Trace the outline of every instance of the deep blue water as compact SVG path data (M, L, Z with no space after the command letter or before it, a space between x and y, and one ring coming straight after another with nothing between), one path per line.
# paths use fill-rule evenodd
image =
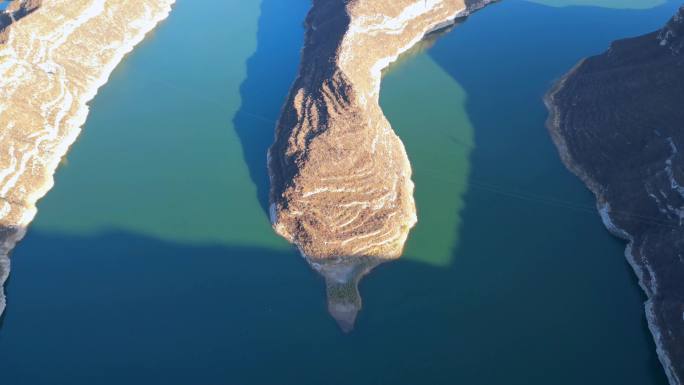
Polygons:
M172 14L118 69L96 99L84 132L57 176L57 186L42 203L34 226L13 254L13 274L7 286L9 306L0 326L0 385L186 384L545 384L666 385L643 318L642 295L622 254L623 244L608 235L592 207L592 198L580 182L563 168L544 127L546 113L541 98L550 85L582 57L605 49L610 40L655 29L674 11L674 3L643 12L585 7L553 8L512 0L487 8L387 75L382 97L383 109L405 143L415 168L420 223L431 223L428 199L456 176L425 177L433 158L426 156L438 143L461 143L450 130L472 134L468 154L453 159L464 164L456 182L463 184L462 205L442 204L453 209L454 231L446 260L421 256L436 239L415 237L402 260L380 266L361 282L364 305L354 332L345 336L327 314L323 282L292 249L270 232L263 205L266 187L263 153L272 139L273 123L296 70L308 0L220 1L206 5L180 0ZM437 70L451 82L427 89L415 79L432 79ZM419 128L436 134L411 136L413 119L427 123ZM412 101L416 98L447 113L436 114ZM462 105L437 96L463 95Z

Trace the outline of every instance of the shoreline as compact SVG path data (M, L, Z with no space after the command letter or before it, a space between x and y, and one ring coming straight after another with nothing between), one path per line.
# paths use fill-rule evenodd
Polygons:
M610 215L610 204L602 194L603 187L593 180L574 160L567 147L567 143L561 132L561 125L559 108L555 101L555 97L564 87L567 80L576 73L577 69L587 60L583 59L565 75L556 82L543 99L549 114L546 122L546 126L563 163L569 171L579 178L594 195L596 200L597 210L605 227L613 236L626 242L624 254L627 261L632 268L638 280L639 285L647 299L643 304L645 317L656 348L656 353L670 384L675 385L681 385L674 372L671 358L665 349L661 336L663 332L657 322L653 307L652 297L655 290L646 284L644 268L637 263L634 253L635 237L616 225Z
M121 32L122 36L113 36L106 43L112 44L111 40L121 39L120 43L99 67L99 72L94 78L85 80L85 89L68 103L64 102L61 110L51 111L52 116L44 116L43 127L35 127L31 120L29 127L33 131L29 137L34 140L33 147L22 153L19 161L23 166L9 171L15 171L8 180L4 175L0 180L0 201L3 205L0 215L0 296L0 316L6 305L4 285L10 273L10 255L12 250L25 235L28 227L37 213L36 203L54 186L54 176L62 159L68 152L80 133L89 113L88 103L95 97L99 89L108 82L110 75L118 65L158 24L169 16L175 0L141 0L142 11L136 19L129 19ZM58 50L84 25L90 27L94 20L99 21L102 28L113 27L105 23L110 20L95 20L105 12L105 7L116 10L131 7L131 1L123 0L113 5L100 0L94 0L73 20L65 21L61 31L49 31L66 40L56 42ZM22 66L19 50L13 46L15 36L14 29L29 24L29 28L41 21L37 18L50 11L50 4L44 4L33 12L9 26L7 43L0 45L0 74L11 72L14 66ZM68 82L82 80L74 77L80 74L66 74L74 63L57 63L48 55L43 58L49 73L62 71L58 80L65 89ZM0 118L9 111L25 108L12 98L8 106L0 104ZM42 165L43 174L25 184L20 183L25 179L35 177L36 171L28 166ZM0 151L6 151L9 145L13 156L15 143L4 140L0 142ZM99 47L89 47L89 53L94 55L101 54L97 49L107 49L104 45ZM30 71L37 72L44 68L34 63ZM55 116L54 128L47 120ZM47 80L48 85L55 86L54 80ZM89 36L87 31L85 36L78 36L85 40ZM48 130L44 136L36 135ZM64 94L72 91L63 89ZM89 35L97 35L96 30ZM28 59L36 59L28 54ZM52 143L44 144L52 138ZM17 141L26 139L20 137ZM30 90L31 84L26 85Z

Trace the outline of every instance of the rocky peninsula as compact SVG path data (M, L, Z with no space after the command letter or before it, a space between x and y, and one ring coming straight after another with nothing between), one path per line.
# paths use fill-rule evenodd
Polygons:
M551 90L546 99L550 114L548 126L565 164L574 173L580 177L596 196L598 208L606 227L615 235L627 241L626 256L637 275L640 284L647 296L645 307L647 321L655 342L659 358L672 385L682 384L684 377L684 158L680 151L684 146L684 6L663 29L646 35L614 42L606 53L582 61Z
M79 134L88 114L87 104L106 81L117 64L162 20L168 16L174 0L14 0L0 15L0 315L6 306L2 287L9 274L9 253L25 233L27 227L36 214L36 202L48 192L53 184L53 176L61 160Z
M451 25L456 19L488 4L493 0L315 0L306 20L306 34L298 76L291 89L276 128L275 140L269 151L268 167L271 180L271 218L275 231L295 244L314 267L326 277L330 312L345 330L350 330L361 304L356 285L360 277L382 261L400 257L410 230L417 222L410 163L402 142L394 132L379 105L380 84L383 70L431 32Z

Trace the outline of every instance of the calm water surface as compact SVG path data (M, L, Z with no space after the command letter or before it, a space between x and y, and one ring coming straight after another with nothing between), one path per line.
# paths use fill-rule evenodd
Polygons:
M577 179L564 170L543 125L547 114L540 99L554 80L587 54L602 52L613 39L656 29L675 11L673 2L650 9L616 9L585 6L561 7L511 0L492 6L394 66L385 77L381 105L405 143L414 167L419 220L401 261L380 266L361 283L364 306L353 334L343 335L326 312L324 284L291 247L272 233L264 210L267 188L264 157L281 104L296 73L308 0L206 0L201 3L179 0L172 15L119 67L93 103L86 129L58 173L56 187L40 204L39 214L29 234L13 254L13 272L8 288L9 307L0 329L0 381L3 385L78 384L468 384L666 384L643 319L642 296L622 254L623 245L606 233L593 209L593 199Z

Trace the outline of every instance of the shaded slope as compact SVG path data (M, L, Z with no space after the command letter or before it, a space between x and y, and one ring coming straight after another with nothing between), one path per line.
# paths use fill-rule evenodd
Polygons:
M656 342L658 353L671 384L681 384L684 377L684 325L681 320L684 309L684 161L678 150L684 147L684 43L684 8L681 8L664 29L638 37L614 42L607 52L584 60L558 83L547 97L550 111L549 128L566 165L585 182L597 197L599 210L607 227L616 235L629 241L626 255L639 277L640 284L648 296L646 314Z

